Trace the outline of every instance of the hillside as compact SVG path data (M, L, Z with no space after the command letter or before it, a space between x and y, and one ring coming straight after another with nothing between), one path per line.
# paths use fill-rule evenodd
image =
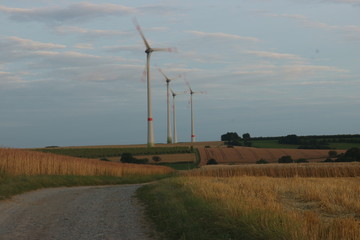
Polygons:
M277 162L280 157L288 155L294 159L298 159L303 158L309 161L321 161L327 158L329 150L318 150L296 149L281 149L263 148L241 147L234 147L230 148L224 147L218 147L212 148L201 147L198 148L200 155L201 159L200 166L205 165L209 159L215 159L219 163L230 164L241 164L254 163L259 160L262 159L266 160L270 162ZM338 154L346 151L344 150L336 150Z

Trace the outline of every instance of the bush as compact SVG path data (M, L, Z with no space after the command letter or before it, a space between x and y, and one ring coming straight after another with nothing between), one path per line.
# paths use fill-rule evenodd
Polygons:
M130 153L123 153L121 156L120 161L124 163L130 163L141 164L145 164L149 162L149 159L147 158L142 159L138 159L134 158L132 154Z
M134 160L135 159L131 153L125 153L121 154L121 156L120 161L124 163L132 163Z
M330 158L328 158L323 161L325 162L333 162L335 161Z
M360 161L360 149L358 148L351 148L344 153L346 154L340 154L338 158L338 159L334 160L337 162L349 162Z
M256 161L256 164L268 164L269 162L268 161L264 159L259 159L261 160Z
M101 158L100 161L111 161L109 159L105 158Z
M304 158L299 158L301 159L298 159L294 162L299 163L308 163L309 161L308 160Z
M214 165L218 164L216 160L212 158L207 161L207 165Z
M328 154L329 158L333 158L337 157L337 152L333 150L331 151L329 151Z
M152 160L157 163L161 161L161 157L159 156L154 156L153 155Z
M278 163L293 163L294 162L292 158L290 157L292 156L282 156L282 157L278 159Z

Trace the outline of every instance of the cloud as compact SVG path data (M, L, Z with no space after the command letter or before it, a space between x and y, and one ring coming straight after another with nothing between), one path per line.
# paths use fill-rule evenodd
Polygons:
M344 33L348 39L355 40L360 40L360 25L332 25L325 23L313 21L311 20L307 17L302 15L282 14L268 14L267 12L266 16L275 17L288 18L296 20L308 27L322 29L326 31L336 31Z
M73 26L58 26L60 27L56 27L55 30L57 33L64 34L78 34L80 35L93 37L95 36L102 37L111 36L128 35L133 34L129 32L125 32L114 30L107 30L91 29L87 29L79 27Z
M74 47L78 49L94 49L93 45L89 43L79 43L74 46Z
M340 74L345 74L350 72L347 70L332 66L317 65L303 64L297 64L275 65L270 63L268 64L261 64L249 65L241 67L240 69L233 72L234 75L243 76L247 78L250 76L255 79L259 80L261 85L265 83L261 79L265 78L268 79L277 79L277 81L287 82L288 80L304 82L313 82L314 79L321 79L335 76L339 77Z
M250 37L237 35L224 33L219 32L215 33L210 33L198 31L185 31L187 32L194 35L202 37L205 37L218 39L222 39L241 40L254 42L258 42L260 41L258 38L254 37Z
M21 73L17 75L13 73L9 72L0 71L0 86L3 86L5 84L8 86L10 83L13 87L14 82L16 84L20 84L25 82L21 77L22 73Z
M59 23L73 21L82 21L96 18L101 17L105 17L111 15L121 16L135 13L138 11L134 8L133 8L115 4L95 4L84 2L80 3L72 4L65 8L55 7L48 7L28 9L22 8L11 8L4 6L0 6L0 12L6 13L10 15L11 19L18 21L38 21L48 23L49 21L53 23Z
M246 53L255 55L263 58L280 59L297 60L301 60L304 59L299 56L292 54L288 54L272 52L262 51L246 51Z
M50 43L46 43L35 41L28 39L21 38L14 36L8 36L10 37L5 37L1 39L6 42L5 44L14 48L16 48L20 50L31 50L50 49L62 49L67 47L65 45ZM1 47L1 43L0 41L0 45Z

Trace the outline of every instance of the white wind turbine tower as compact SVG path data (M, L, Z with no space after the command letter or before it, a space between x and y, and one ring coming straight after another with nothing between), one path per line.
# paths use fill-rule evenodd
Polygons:
M150 83L150 57L152 52L159 51L173 52L175 50L171 48L151 48L151 47L147 41L141 29L139 24L137 23L136 19L134 19L134 23L136 27L136 28L144 42L146 48L145 52L147 55L146 67L147 85L147 104L148 120L147 118L148 124L148 134L147 139L148 143L147 143L149 148L150 147L154 146L154 136L153 127L152 106L151 88Z
M168 78L160 68L159 70L160 72L164 77L166 81L167 89L167 142L168 144L172 143L171 129L170 108L170 99L169 101L170 95L170 89L169 85L172 80L177 79L175 78L171 78L173 79Z
M177 93L175 92L171 89L170 88L173 98L173 143L177 143L177 139L176 122L176 115L175 98L176 96L182 94L186 94L186 91L184 92Z
M194 123L194 119L193 102L193 94L203 94L206 92L194 92L191 87L189 82L187 81L185 81L188 86L190 94L191 113L191 142L195 142L196 134L195 136Z

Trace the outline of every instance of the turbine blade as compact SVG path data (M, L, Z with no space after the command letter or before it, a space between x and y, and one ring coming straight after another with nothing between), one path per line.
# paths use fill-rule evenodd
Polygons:
M157 51L172 52L177 52L176 48L152 48L153 51Z
M141 38L142 38L147 49L151 49L151 48L144 35L142 31L140 26L137 21L135 17L133 20L133 21L135 25L137 30L141 36Z
M194 92L191 93L195 94L206 94L206 92L201 91L198 91Z
M159 72L163 75L166 80L168 80L169 79L160 68L158 68Z
M175 95L176 96L177 95L170 87L170 90L173 96Z

